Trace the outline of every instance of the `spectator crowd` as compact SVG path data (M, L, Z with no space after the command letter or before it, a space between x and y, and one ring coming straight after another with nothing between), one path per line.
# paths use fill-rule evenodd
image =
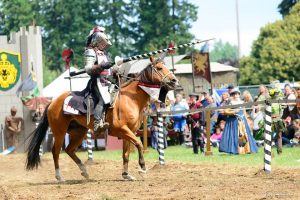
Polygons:
M210 132L210 145L219 148L220 152L235 154L253 153L257 152L257 148L263 144L264 134L264 124L265 110L263 104L244 107L232 109L219 109L215 111L205 112L183 113L178 113L164 116L165 147L169 144L174 144L191 146L195 154L203 153L207 141L207 117L210 118L209 128ZM257 92L258 96L252 96L250 92L246 90L241 93L238 89L231 85L220 96L222 100L219 101L207 91L199 93L192 93L187 97L182 94L178 93L174 100L167 99L165 104L157 100L153 101L149 106L150 112L154 113L159 110L162 111L179 111L191 109L192 110L202 108L214 108L227 105L234 105L271 99L282 99L295 100L300 98L300 89L298 91L289 84L284 85L283 90L276 82L268 86L260 85ZM282 104L272 104L272 131L273 140L279 154L282 152L282 144L291 147L300 145L300 102L296 103ZM157 147L158 136L157 117L154 115L149 118L148 123L149 129L151 133L151 146L156 149Z

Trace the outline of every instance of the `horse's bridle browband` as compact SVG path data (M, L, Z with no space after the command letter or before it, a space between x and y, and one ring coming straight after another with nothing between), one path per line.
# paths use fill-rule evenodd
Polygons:
M164 75L159 72L154 66L154 64L151 64L145 68L140 74L138 77L140 77L139 81L143 83L157 85L163 86L167 84L167 83L164 82L164 79L171 74L173 73L169 71L168 73ZM162 78L160 82L153 82L153 71L157 74ZM145 72L151 69L151 80L148 80L146 76L145 77ZM156 63L157 64L160 62Z

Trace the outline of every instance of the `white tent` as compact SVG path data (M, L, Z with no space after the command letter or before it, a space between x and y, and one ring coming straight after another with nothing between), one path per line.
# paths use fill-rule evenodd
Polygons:
M69 79L65 79L65 77L69 77L69 72L68 70L64 72L58 77L43 89L43 96L46 97L51 97L54 99L56 98L64 92L66 91L70 91L70 81ZM71 85L72 91L79 91L83 90L86 86L89 80L89 76L86 74L82 74L84 75L80 75L71 79ZM73 71L77 71L79 70L71 66L70 70Z

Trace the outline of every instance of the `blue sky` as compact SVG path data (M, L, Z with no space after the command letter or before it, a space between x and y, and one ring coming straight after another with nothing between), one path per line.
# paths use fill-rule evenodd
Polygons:
M196 37L198 39L203 39L214 38L229 42L230 44L237 45L237 33L236 10L236 0L190 0L191 3L198 6L198 20L194 22L191 31ZM260 28L264 27L266 24L274 22L282 18L277 8L282 0L238 0L239 14L240 43L241 55L249 55L251 50L251 46L253 42L258 36L260 32Z

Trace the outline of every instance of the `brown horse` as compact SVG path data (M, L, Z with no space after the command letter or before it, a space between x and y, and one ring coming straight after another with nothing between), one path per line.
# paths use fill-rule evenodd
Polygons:
M156 60L150 59L151 63L140 73L138 77L122 87L115 103L115 106L107 111L106 120L110 124L109 133L111 135L123 139L123 170L122 175L124 179L133 180L135 179L128 174L128 167L130 148L130 142L138 149L139 158L140 172L146 173L145 163L143 153L143 146L141 142L136 136L135 134L141 123L144 109L150 100L150 96L138 86L141 84L155 84L170 90L174 89L177 83L177 79L175 77L166 67L160 59ZM81 171L81 175L88 179L89 176L85 166L75 153L76 150L81 143L86 134L88 129L93 129L93 117L91 117L91 121L88 125L86 115L65 115L63 109L63 105L65 98L69 96L71 92L65 92L52 102L46 109L42 121L34 132L28 148L28 153L26 163L27 170L37 168L40 162L39 152L39 148L46 134L49 125L52 130L54 139L54 144L52 151L55 168L55 176L58 181L63 181L59 167L59 156L66 132L70 133L70 142L65 151L74 161L77 164Z

